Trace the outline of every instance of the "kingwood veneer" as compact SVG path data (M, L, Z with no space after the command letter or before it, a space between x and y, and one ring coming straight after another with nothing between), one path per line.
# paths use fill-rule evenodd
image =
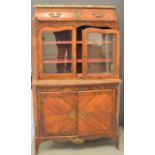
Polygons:
M33 20L33 64L34 68L32 85L33 91L33 98L35 125L35 148L37 154L40 143L47 140L66 141L71 141L72 143L79 144L84 142L90 140L106 137L112 138L116 142L116 146L119 147L119 113L120 81L120 37L118 29L118 19L115 7L111 6L79 6L45 5L37 5L35 9Z

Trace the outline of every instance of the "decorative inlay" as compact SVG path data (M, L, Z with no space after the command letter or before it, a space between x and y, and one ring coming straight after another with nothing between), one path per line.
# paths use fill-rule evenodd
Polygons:
M74 137L76 138L72 138L71 141L72 143L77 144L81 144L85 142L85 138L79 137Z
M52 12L48 14L50 15L48 16L55 17L59 17L63 14L60 12Z

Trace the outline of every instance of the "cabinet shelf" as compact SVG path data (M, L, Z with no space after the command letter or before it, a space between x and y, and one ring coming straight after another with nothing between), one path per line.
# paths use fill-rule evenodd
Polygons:
M70 41L43 41L44 46L45 45L52 44L72 44L74 42ZM79 44L82 44L82 41L78 41L75 43Z
M83 61L83 59L77 59L76 62L78 63L82 63Z
M66 59L68 60L60 59L50 59L42 61L44 62L44 64L57 63L72 63L72 59Z
M42 61L45 63L43 64L57 63L72 63L72 59L66 59L68 60L60 59L50 59ZM112 59L110 58L99 58L97 59L88 59L88 62L93 62L91 63L100 62L112 62ZM76 63L77 62L78 63L82 63L83 61L83 59L77 59Z
M74 42L70 41L43 41L44 46L45 45L54 44L71 44ZM103 44L112 44L112 42L111 41L107 41L103 42L104 41L100 42L96 42L90 41L89 40L88 45L94 45L98 44L96 45L100 44L98 45ZM82 44L84 42L80 41L75 42L78 44Z

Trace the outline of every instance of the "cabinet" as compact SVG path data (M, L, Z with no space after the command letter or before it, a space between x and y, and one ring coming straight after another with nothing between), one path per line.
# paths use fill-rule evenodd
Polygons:
M90 140L106 137L112 138L116 143L117 148L119 144L119 108L120 86L120 52L120 37L118 29L118 19L115 7L111 6L81 6L44 5L36 5L33 20L33 80L32 84L35 126L35 148L37 153L41 142L48 140L65 141L70 141L77 144Z

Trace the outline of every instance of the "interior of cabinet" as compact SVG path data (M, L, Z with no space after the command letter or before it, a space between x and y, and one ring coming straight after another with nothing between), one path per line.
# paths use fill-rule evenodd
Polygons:
M114 72L115 64L114 66L115 61L115 57L116 39L115 34L110 34L102 33L102 30L107 30L111 28L107 27L98 27L84 26L80 26L75 29L76 35L75 34L76 37L74 41L73 31L71 30L62 30L54 32L50 31L46 32L45 30L42 34L42 40L43 62L43 72L47 74L62 74L73 73L73 70L76 70L76 78L84 78L84 63L87 64L87 71L89 75L106 74L110 74ZM93 28L99 30L101 30L101 32L89 31L91 32L88 31L84 39L83 34L86 30ZM73 53L76 52L76 68L73 67ZM87 61L83 56L85 51L87 59ZM86 41L86 45L83 44L84 41ZM86 46L85 50L84 50L83 46ZM76 48L75 50L73 47L74 45Z
M43 54L44 72L47 73L68 73L72 72L72 31L70 30L64 30L66 31L52 32L43 32L42 36L43 44Z

